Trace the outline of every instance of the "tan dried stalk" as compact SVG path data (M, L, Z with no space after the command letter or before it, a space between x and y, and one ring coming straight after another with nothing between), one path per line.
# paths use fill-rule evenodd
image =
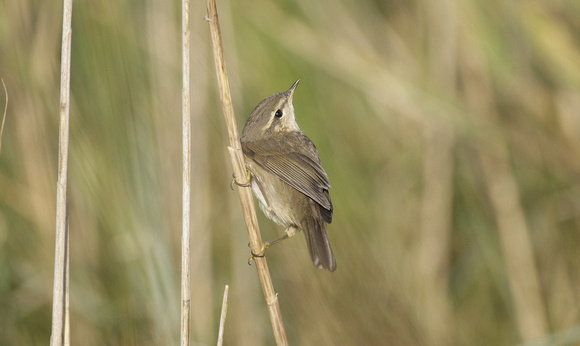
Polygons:
M183 71L182 106L182 125L183 147L183 182L182 205L182 262L181 285L181 346L190 346L190 332L191 282L190 243L191 175L191 162L190 95L190 43L189 0L182 0L182 65Z
M225 325L226 316L227 314L229 286L227 284L225 287L222 304L218 336L217 346L222 346L223 344L223 337Z
M65 265L65 258L67 254L67 176L69 129L70 101L70 74L71 42L72 30L71 26L72 10L72 0L64 0L62 46L61 58L60 103L59 155L58 164L57 199L56 227L55 264L53 294L52 328L51 339L51 346L62 345L64 337L65 287L66 270Z
M1 152L1 143L3 135L4 128L6 116L7 115L8 99L8 94L6 86L3 79L1 79L2 84L5 92L5 106L4 110L3 117L0 129L0 154Z
M215 0L207 0L208 20L210 27L215 64L221 100L230 142L229 150L235 177L239 181L247 181L247 173L245 165L232 104L223 51L218 18ZM273 286L265 257L255 257L256 266L269 312L272 326L277 345L287 345L288 343L279 305ZM238 190L249 237L252 252L257 253L261 252L262 242L256 215L251 188L247 187L239 187Z

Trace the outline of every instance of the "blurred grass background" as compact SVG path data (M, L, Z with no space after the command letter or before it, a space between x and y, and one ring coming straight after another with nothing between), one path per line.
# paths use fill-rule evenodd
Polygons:
M256 104L268 95L287 89L298 78L302 79L294 100L299 126L316 143L333 186L334 221L328 229L339 267L334 274L318 270L311 264L302 234L267 253L291 345L580 345L580 2L574 0L484 1L423 0L409 1L223 1L217 2L239 129ZM181 199L181 18L179 1L104 1L76 1L73 8L72 89L68 196L70 201L72 341L84 345L163 345L179 343ZM0 0L0 74L7 86L10 100L0 162L0 345L46 344L50 337L54 247L62 4L58 1ZM249 247L236 192L229 190L231 175L224 121L218 96L203 1L192 3L192 76L193 186L192 195L192 337L195 345L214 345L224 284L231 285L225 339L227 345L271 345L273 338L255 268L247 265ZM274 239L283 231L259 213L263 239Z

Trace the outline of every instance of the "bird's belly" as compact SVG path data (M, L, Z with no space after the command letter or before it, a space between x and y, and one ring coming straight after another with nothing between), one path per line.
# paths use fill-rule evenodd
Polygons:
M259 202L260 207L266 216L278 224L285 227L296 226L298 223L292 210L290 195L298 192L282 181L277 177L268 172L258 172L252 169L252 190Z

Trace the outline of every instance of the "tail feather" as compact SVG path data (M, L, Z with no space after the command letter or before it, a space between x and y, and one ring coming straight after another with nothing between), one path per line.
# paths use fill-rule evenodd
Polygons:
M302 225L306 225L303 230L306 238L311 258L315 266L332 272L332 271L336 270L336 262L328 237L326 226L326 222L319 216L317 217L311 217L304 221Z

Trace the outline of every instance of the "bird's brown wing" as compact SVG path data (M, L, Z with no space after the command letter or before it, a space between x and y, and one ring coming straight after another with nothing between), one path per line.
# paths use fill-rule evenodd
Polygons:
M277 176L285 182L318 203L326 211L322 210L324 219L330 222L332 218L332 205L328 191L331 186L328 177L321 164L320 158L315 146L305 134L298 132L293 132L277 138L272 137L262 140L241 143L245 156Z

